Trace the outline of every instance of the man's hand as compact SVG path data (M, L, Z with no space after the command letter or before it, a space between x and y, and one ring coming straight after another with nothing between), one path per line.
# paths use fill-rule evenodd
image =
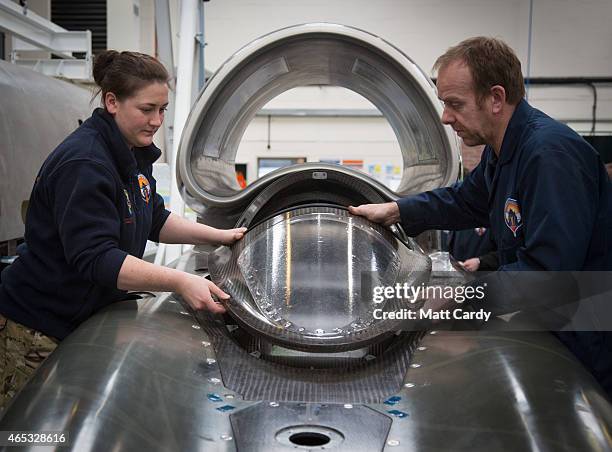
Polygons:
M215 238L215 243L226 245L230 245L236 241L242 239L247 230L244 226L240 228L230 229L216 229L214 234Z
M460 264L466 271L470 272L474 272L478 270L480 265L480 260L478 257L474 257L466 260L462 262L459 262Z
M185 273L179 285L177 292L179 292L188 304L195 310L207 310L213 313L223 313L226 311L223 305L214 301L212 294L223 300L227 300L231 297L224 292L211 281L205 278L195 275Z
M389 203L373 204L366 204L355 207L349 206L349 212L354 215L362 216L373 222L382 224L386 226L389 226L400 221L400 213L398 205L396 202L387 202Z

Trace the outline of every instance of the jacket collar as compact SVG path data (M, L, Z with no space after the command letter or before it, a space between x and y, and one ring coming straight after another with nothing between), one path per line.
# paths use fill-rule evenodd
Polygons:
M534 109L522 98L516 107L506 129L502 143L499 160L499 164L502 165L510 161L516 149L518 143Z
M102 108L96 108L88 121L101 135L107 146L108 152L112 155L121 176L124 180L128 180L139 168L144 168L152 163L160 157L161 151L154 144L144 147L135 147L133 152L129 147L118 127L112 115Z

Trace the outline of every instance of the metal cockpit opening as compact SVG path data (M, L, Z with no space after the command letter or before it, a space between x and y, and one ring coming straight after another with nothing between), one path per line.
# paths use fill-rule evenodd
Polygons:
M452 131L440 123L441 107L429 78L401 51L376 36L354 28L332 24L308 24L286 28L262 37L241 49L218 70L198 98L187 121L179 147L177 181L183 197L204 223L227 227L247 226L250 230L238 245L218 249L207 257L211 278L233 296L227 307L234 320L252 336L278 347L321 353L337 353L363 350L390 335L398 328L398 322L372 320L374 308L401 309L398 299L379 306L372 300L371 287L405 282L416 285L428 279L432 264L414 240L406 238L397 225L390 230L349 214L346 206L390 201L404 195L445 185L456 181L460 163L457 143ZM404 171L396 193L363 173L335 165L313 162L275 170L241 190L234 177L234 160L241 137L256 112L271 99L292 88L316 84L340 86L354 91L372 102L391 124L401 149Z

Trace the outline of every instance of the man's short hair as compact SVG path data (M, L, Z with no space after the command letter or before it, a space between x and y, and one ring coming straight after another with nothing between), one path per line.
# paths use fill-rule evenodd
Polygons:
M496 85L504 87L506 94L506 101L512 105L518 104L525 94L525 90L520 61L513 50L506 43L499 39L479 36L467 39L450 48L435 61L434 70L438 70L455 61L462 61L467 65L471 72L474 84L474 89L479 101L490 93L490 88Z

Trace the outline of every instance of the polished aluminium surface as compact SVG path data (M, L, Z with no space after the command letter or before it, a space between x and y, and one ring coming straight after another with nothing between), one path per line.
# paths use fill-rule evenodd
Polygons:
M457 179L459 167L458 143L452 130L440 123L441 107L430 79L402 52L379 37L355 28L335 24L315 23L285 28L264 36L239 50L215 73L197 99L185 126L179 147L177 180L184 199L196 211L201 213L209 206L232 208L246 204L255 192L278 177L296 171L294 166L270 173L240 191L234 176L234 160L242 134L257 111L271 99L292 88L309 85L332 85L345 87L362 95L374 104L388 120L398 139L404 164L403 175L397 193L364 177L389 200L399 196L450 184Z
M485 330L474 332L430 331L419 344L400 399L392 408L409 414L408 422L394 422L387 438L414 450L493 451L603 451L612 448L612 406L594 379L567 349L548 333L506 332L494 321Z
M0 60L0 99L2 99L2 110L0 114L0 201L0 242L21 238L24 234L23 214L27 205L36 175L46 157L65 137L79 126L79 120L84 120L89 117L91 109L90 104L91 93L85 89Z
M431 264L426 256L407 247L386 229L361 217L352 216L345 209L333 207L304 207L285 212L267 220L247 232L245 238L231 247L218 248L209 258L211 278L232 297L226 304L231 313L249 329L287 347L305 350L333 352L360 348L399 328L400 321L374 319L374 309L396 310L414 307L408 301L395 299L375 300L372 295L372 288L378 286L394 286L400 282L415 286L428 281Z
M262 218L266 218L286 209L298 205L323 203L325 204L341 206L384 202L384 198L372 186L369 181L363 179L364 174L358 171L348 172L343 167L336 165L326 165L318 164L314 167L306 164L299 166L294 173L281 176L261 190L257 194L243 212L238 221L236 226L249 228L260 222Z
M327 404L287 403L269 404L262 403L245 409L231 415L230 418L235 434L237 449L250 451L254 450L270 452L285 452L291 450L307 449L312 450L316 447L295 447L300 444L300 435L311 441L301 441L301 443L320 445L317 450L330 450L336 452L371 451L382 450L392 422L391 418L381 413L362 405L350 406L350 408L340 404Z
M0 421L0 430L61 430L69 433L69 447L59 450L88 451L162 451L235 450L234 444L221 438L232 435L227 411L216 409L228 405L242 408L244 402L223 389L214 351L194 317L174 295L167 293L137 301L118 302L89 319L59 345L9 407ZM193 256L184 256L177 264L180 269L189 263L193 269ZM210 394L219 394L229 403L218 403Z
M400 392L389 394L384 403L278 402L274 400L248 400L226 388L217 360L220 350L214 349L206 330L173 294L162 294L141 300L116 303L88 320L56 349L0 419L0 430L67 431L71 442L65 450L81 451L234 451L264 451L288 441L287 426L295 433L321 434L330 428L348 441L367 433L378 441L373 450L367 442L350 449L357 451L385 450L524 451L610 451L612 432L612 408L595 381L563 346L548 333L503 332L497 325L491 331L467 332L430 331L419 343ZM350 413L354 409L378 412L391 422L388 432L384 422L356 422L361 417ZM179 265L193 272L194 257L186 254ZM243 428L242 419L250 420L246 432ZM371 374L373 385L379 376ZM252 410L265 415L251 416ZM32 445L23 449L36 450Z

